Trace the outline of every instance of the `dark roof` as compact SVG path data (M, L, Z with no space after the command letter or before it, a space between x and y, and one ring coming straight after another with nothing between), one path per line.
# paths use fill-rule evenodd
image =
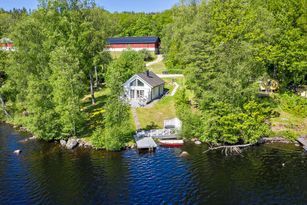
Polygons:
M117 38L108 38L107 40L107 44L123 44L146 43L155 43L160 42L160 41L159 37L121 37Z
M154 87L164 84L164 81L154 73L150 71L145 71L145 72L137 74L137 75L145 81L151 86Z

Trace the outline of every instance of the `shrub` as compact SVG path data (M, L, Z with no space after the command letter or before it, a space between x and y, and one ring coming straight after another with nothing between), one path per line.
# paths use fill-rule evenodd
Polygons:
M280 95L279 99L280 101L280 105L281 109L292 114L302 117L307 117L307 100L304 98L296 95L292 93L286 93L281 95Z
M144 59L144 61L152 61L154 58L151 52L145 49L143 49L139 51L142 55Z

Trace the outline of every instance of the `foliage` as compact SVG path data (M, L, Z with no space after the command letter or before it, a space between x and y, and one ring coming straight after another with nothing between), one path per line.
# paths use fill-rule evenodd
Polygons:
M11 53L12 58L9 59L9 65L5 69L8 79L2 87L0 92L5 92L5 98L9 103L13 105L11 112L14 113L14 118L24 118L22 121L34 134L46 140L66 138L67 136L76 135L80 132L84 121L79 105L81 97L87 92L86 88L89 83L88 77L93 70L94 66L103 67L110 61L110 55L103 50L106 37L109 36L109 23L108 16L105 11L97 8L91 2L80 0L67 0L63 1L57 0L53 1L43 0L40 7L31 14L23 16L12 28L11 36L17 49ZM105 72L101 69L96 69L100 72ZM29 114L23 115L24 112Z
M53 72L50 77L50 82L53 92L53 100L55 107L55 112L58 113L59 118L58 120L62 130L61 131L64 135L75 136L80 130L82 126L84 121L84 117L80 110L80 99L83 95L84 88L80 82L85 75L78 69L78 59L74 58L65 47L60 47L51 53L50 67Z
M205 130L204 134L202 135L202 139L207 141L218 142L224 142L228 143L233 144L240 142L249 143L254 143L261 137L266 135L267 137L270 133L270 129L269 125L265 123L266 119L270 116L272 111L270 107L267 107L254 101L249 101L248 103L244 104L243 109L236 108L229 104L220 102L213 103L209 110L207 110L203 117Z
M162 31L164 26L172 22L172 13L169 9L165 11L160 13L137 13L131 12L115 13L111 15L111 17L115 23L114 32L115 36L163 36Z
M198 112L192 113L187 103L180 102L181 106L178 107L181 118L184 123L183 127L188 127L193 130L188 133L207 141L216 142L221 142L233 144L242 142L246 143L251 142L255 142L258 138L269 134L269 127L266 121L271 115L265 106L257 102L258 82L265 73L265 63L258 59L260 49L259 42L263 42L269 35L260 33L269 26L267 24L271 18L266 19L247 1L240 0L220 1L216 0L207 3L203 1L201 4L189 4L185 6L186 14L180 18L187 18L192 15L193 22L183 25L179 32L183 38L181 47L175 51L180 59L177 63L183 68L186 75L188 88L194 92L195 96L195 100L198 107ZM169 51L172 52L172 48L168 47ZM192 8L196 12L190 12ZM181 22L174 22L180 24Z
M142 54L140 55L143 55L144 61L150 61L154 59L153 54L149 51L145 49L140 50L142 51L138 51Z
M188 1L181 1L179 5L174 7L171 11L172 12L173 20L171 24L166 24L162 32L162 52L164 53L166 66L172 69L183 69L184 67L183 57L183 53L181 52L185 45L183 41L184 37L186 34L186 30L187 26L193 23L196 17L198 11L197 2L194 0Z
M187 97L185 89L182 89L178 90L175 96L176 110L176 112L177 116L183 121L181 133L182 137L188 138L199 137L204 132L203 129L202 123L200 120L200 113L194 112L193 112L191 107L190 102Z
M219 0L207 1L202 1L198 4L196 0L185 1L172 9L174 18L172 23L165 26L162 44L166 59L166 64L168 68L177 69L186 69L187 62L183 59L189 54L184 50L193 48L201 54L205 61L208 61L214 48L222 47L231 41L235 41L239 44L245 43L250 45L253 50L252 58L263 64L266 71L270 77L277 80L280 84L282 89L286 89L306 83L307 63L307 50L306 25L307 17L305 13L307 4L302 0L297 1L283 0L271 0L267 1L261 0L254 1L248 0L231 0L223 1ZM212 66L211 62L207 62Z
M285 93L279 96L280 106L282 109L283 110L294 115L296 115L302 117L307 117L307 100L304 98L291 93Z
M107 85L110 90L110 94L106 103L106 110L103 123L105 127L98 127L93 135L93 143L95 147L99 148L103 148L109 150L119 150L125 146L125 143L129 141L132 135L133 131L133 127L130 120L130 109L128 105L124 102L120 98L123 93L123 89L122 87L123 83L136 73L141 72L145 70L145 66L143 56L139 53L135 51L130 50L124 51L120 57L112 62L109 67L107 72L106 81Z
M104 128L98 127L93 135L92 141L94 146L98 148L102 148L108 150L117 151L124 147L125 145L130 139L132 135L133 131L132 124L131 126L129 114L130 115L128 104L127 106L117 98L110 97L108 100L106 110L106 115L104 121Z
M127 50L122 53L119 58L115 60L110 64L108 68L106 77L107 85L111 90L112 94L120 95L122 90L122 85L131 77L135 74L138 73L145 71L146 69L143 57L141 54L135 51L131 50Z

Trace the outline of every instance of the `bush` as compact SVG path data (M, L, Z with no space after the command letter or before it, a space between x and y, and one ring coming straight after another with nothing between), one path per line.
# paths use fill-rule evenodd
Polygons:
M286 93L281 95L280 95L279 99L280 101L280 105L281 109L292 114L302 117L307 117L307 100L304 98L296 95L292 93Z
M111 127L106 127L105 129L101 128L98 128L94 133L92 137L92 142L94 147L102 149L105 149L109 151L118 151L122 149L125 145L131 139L132 131L130 126L128 125L126 126L122 125L118 127L117 126Z
M170 74L182 74L183 72L183 70L181 69L167 69L167 72Z
M151 52L145 49L141 49L143 50L139 51L142 55L144 59L144 61L152 61L154 58Z
M113 151L117 151L123 148L128 141L130 140L134 130L130 120L130 115L129 106L120 101L117 96L110 96L107 102L104 123L105 128L97 128L92 137L92 140L94 147L108 150Z
M221 102L213 103L211 107L205 112L203 119L204 121L205 131L201 138L204 141L230 143L228 144L245 143L255 143L261 137L270 135L270 126L264 122L271 116L271 109L265 106L254 101L250 101L243 106L243 109L239 108L236 108L229 104Z

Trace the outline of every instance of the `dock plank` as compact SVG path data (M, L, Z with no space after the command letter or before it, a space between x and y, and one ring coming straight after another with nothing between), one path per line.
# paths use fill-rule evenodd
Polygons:
M157 147L157 144L155 142L152 137L146 137L148 136L140 137L135 136L135 138L136 144L138 149L153 149Z
M296 140L301 144L302 144L304 149L305 149L306 152L307 150L307 136L304 136L300 137Z

